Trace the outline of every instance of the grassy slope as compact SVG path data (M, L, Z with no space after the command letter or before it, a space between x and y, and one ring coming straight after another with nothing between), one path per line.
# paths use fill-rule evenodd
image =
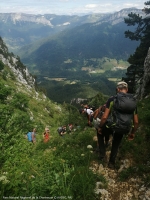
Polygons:
M0 96L8 98L1 99L0 108L1 117L0 130L1 138L0 143L1 153L0 157L1 161L0 168L0 196L1 198L9 196L55 196L59 196L66 195L76 199L81 199L84 195L84 199L92 199L94 196L94 185L89 184L101 179L104 180L101 176L98 177L88 170L91 158L91 153L86 151L86 146L91 143L94 132L90 129L84 130L84 125L85 121L79 116L78 111L74 107L68 106L65 104L62 106L54 104L41 93L37 92L33 89L29 89L15 80L15 78L8 68L5 67L4 71L0 72L1 84ZM76 130L73 135L67 135L63 138L57 135L57 127L69 123L76 124ZM26 133L33 127L37 127L37 141L35 145L28 142L25 137ZM51 133L51 140L46 144L44 144L42 136L45 126L49 126ZM76 198L76 191L81 189ZM87 189L89 190L89 194L85 194ZM81 128L77 127L78 124ZM78 183L79 178L81 181Z
M1 138L0 143L1 153L0 157L1 161L0 170L0 194L1 198L4 196L45 196L49 197L58 196L68 196L68 198L79 200L94 200L98 198L94 192L95 184L98 180L104 183L103 187L107 186L106 182L102 175L98 174L94 174L88 169L92 160L97 161L97 156L91 153L90 149L87 149L87 145L97 146L95 142L92 141L96 131L92 128L84 127L86 123L86 118L79 115L76 109L66 104L62 106L55 104L48 99L44 97L42 93L38 93L33 90L28 90L22 85L14 81L14 77L10 75L9 69L5 69L3 73L0 74L4 90L10 88L12 89L11 93L5 101L0 103L1 121L0 127L1 129ZM120 151L122 158L133 158L133 167L129 168L118 174L121 180L137 175L144 179L146 185L148 185L150 178L149 174L150 170L148 162L150 155L149 142L150 138L149 134L150 126L149 127L150 113L149 98L139 103L138 109L140 122L140 127L134 141L129 142L125 139L123 140L122 147ZM68 134L64 137L59 137L56 130L58 126L67 123L77 124L76 129L71 136ZM29 129L27 128L37 126L37 141L35 145L28 143L24 136ZM15 101L13 101L16 96L16 93L20 93L21 98L25 93L28 100L27 107L19 109L19 105L20 99L18 99L17 106ZM42 134L45 126L49 126L51 131L51 140L46 144L43 143ZM7 77L3 75L7 73ZM29 118L33 116L33 120Z

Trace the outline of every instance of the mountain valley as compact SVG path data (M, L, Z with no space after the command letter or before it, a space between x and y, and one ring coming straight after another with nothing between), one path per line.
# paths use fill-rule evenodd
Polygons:
M98 14L82 16L70 16L44 15L9 14L0 14L0 25L1 23L0 34L4 37L4 41L8 44L8 48L17 54L23 63L36 78L38 86L54 101L61 103L66 102L70 102L72 98L90 98L100 92L104 93L106 95L112 95L115 87L115 82L125 76L125 73L128 66L127 58L134 52L139 43L125 38L124 33L128 28L124 22L124 18L127 17L130 12L142 13L142 11L134 8L129 9L124 9L118 12L111 14Z

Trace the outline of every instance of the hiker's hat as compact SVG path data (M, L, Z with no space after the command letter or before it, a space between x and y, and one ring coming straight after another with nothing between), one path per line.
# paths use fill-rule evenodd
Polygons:
M117 83L117 87L124 87L128 88L128 84L126 82L122 81Z
M46 126L45 131L49 131L49 127L48 129Z

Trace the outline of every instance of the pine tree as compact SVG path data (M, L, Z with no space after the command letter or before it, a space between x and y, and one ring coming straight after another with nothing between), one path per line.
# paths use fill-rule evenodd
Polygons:
M150 46L150 1L148 1L144 3L146 7L144 7L142 11L143 11L144 15L142 16L138 15L140 14L131 13L127 16L129 17L124 19L125 23L129 26L134 26L136 27L135 31L125 31L125 37L130 39L133 40L140 41L140 45L137 47L135 53L128 58L128 62L131 64L128 68L127 70L126 77L122 77L122 81L123 80L129 83L129 88L135 89L135 85L138 85L136 84L141 82L138 80L140 80L144 72L144 63L148 50Z

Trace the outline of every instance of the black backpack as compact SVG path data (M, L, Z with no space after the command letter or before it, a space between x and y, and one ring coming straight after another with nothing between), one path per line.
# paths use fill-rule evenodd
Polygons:
M113 131L117 132L115 133L125 134L129 133L133 124L133 118L134 112L137 106L137 104L136 100L133 95L134 94L126 93L117 93L117 94L114 99L113 103L113 107L111 115L112 116L108 118L111 122L112 123L108 122L110 128L111 127ZM110 119L111 118L111 121Z

